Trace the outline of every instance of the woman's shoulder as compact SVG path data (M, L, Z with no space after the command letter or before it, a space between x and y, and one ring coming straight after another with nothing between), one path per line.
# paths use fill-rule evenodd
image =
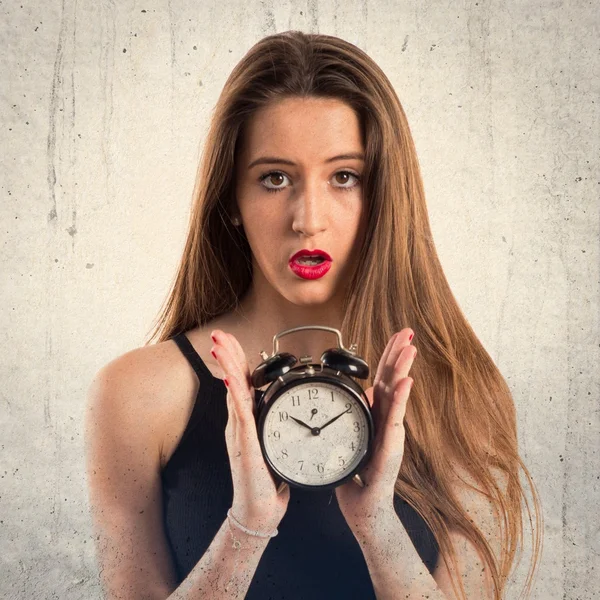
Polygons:
M168 339L154 344L138 347L121 354L103 366L96 375L93 386L102 386L103 410L119 411L128 417L120 420L120 426L138 428L146 432L148 444L159 449L161 468L167 463L182 437L199 393L200 380L190 363L173 339ZM222 377L218 364L212 360L210 353L212 342L209 335L215 325L211 324L184 332L201 359L215 377Z

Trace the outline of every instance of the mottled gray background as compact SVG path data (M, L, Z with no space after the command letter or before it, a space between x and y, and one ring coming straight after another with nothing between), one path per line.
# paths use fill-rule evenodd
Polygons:
M331 1L52 0L33 2L13 0L0 3L2 45L1 126L2 308L0 520L0 597L20 599L98 599L100 595L88 510L83 454L82 418L87 387L95 371L117 355L142 344L175 273L184 240L196 164L214 103L230 70L256 41L268 34L289 29L336 34L360 46L381 65L395 87L408 116L421 162L435 240L447 275L464 312L509 383L518 408L520 448L541 492L546 522L544 551L533 599L592 599L598 587L600 543L598 526L599 332L599 10L596 2L511 0L451 2ZM508 597L512 599L525 570L518 569Z

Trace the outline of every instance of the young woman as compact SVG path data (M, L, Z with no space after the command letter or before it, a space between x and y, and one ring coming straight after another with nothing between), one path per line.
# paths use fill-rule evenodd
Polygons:
M110 599L339 598L408 598L501 600L522 538L522 500L530 510L519 477L520 469L526 474L539 516L537 493L518 451L515 409L508 386L462 314L446 281L432 239L417 157L404 111L387 77L362 50L338 38L292 31L263 38L235 67L216 106L198 174L188 236L176 281L158 323L159 341L128 352L101 368L89 389L86 429L89 486L103 584ZM264 461L257 437L255 395L249 377L278 332L301 325L334 326L372 368L368 380L358 380L372 407L376 431L371 458L359 478L324 492L277 486ZM336 341L330 333L314 329L285 337L285 348L296 356L311 355L314 361ZM328 268L312 279L293 257L301 250L326 252ZM534 561L527 583L529 592L539 550L540 518L534 530Z

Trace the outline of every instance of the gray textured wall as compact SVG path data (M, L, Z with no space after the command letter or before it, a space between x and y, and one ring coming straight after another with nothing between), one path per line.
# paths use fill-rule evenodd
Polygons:
M83 457L82 417L87 386L96 369L117 355L141 344L173 277L183 244L195 169L211 110L229 71L253 43L267 34L292 28L338 35L365 49L387 72L406 110L420 156L436 243L453 289L473 327L507 379L517 404L521 452L540 489L546 519L544 552L533 599L592 599L598 587L600 541L598 528L599 318L599 10L596 2L467 1L462 3L405 1L297 1L71 0L36 2L2 2L1 189L2 245L1 337L0 597L20 599L100 599L88 510Z

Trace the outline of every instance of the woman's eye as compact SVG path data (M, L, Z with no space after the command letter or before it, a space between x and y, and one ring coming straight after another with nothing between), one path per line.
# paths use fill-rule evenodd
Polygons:
M277 184L281 183L280 179L288 177L282 173L278 171L273 171L263 175L259 178L261 182L268 181L275 183L276 187L270 187L263 184L266 190L270 192L275 192L284 188Z
M280 184L283 183L282 179L287 178L287 175L279 171L272 171L265 174L261 175L259 179L265 189L269 192L276 192L286 188ZM360 180L360 177L356 174L350 171L339 171L333 175L337 182L343 184L333 186L340 189L347 190L354 188ZM357 181L351 185L343 185L352 180L347 177L349 176ZM269 182L275 186L270 186L266 185L262 182ZM340 181L339 175L341 178L344 181Z
M338 186L344 189L350 189L356 186L360 180L359 176L349 171L338 171L334 176L335 179L338 175L342 175L346 176L344 183L348 182L347 176L353 177L356 181L357 182L352 185L346 185Z

